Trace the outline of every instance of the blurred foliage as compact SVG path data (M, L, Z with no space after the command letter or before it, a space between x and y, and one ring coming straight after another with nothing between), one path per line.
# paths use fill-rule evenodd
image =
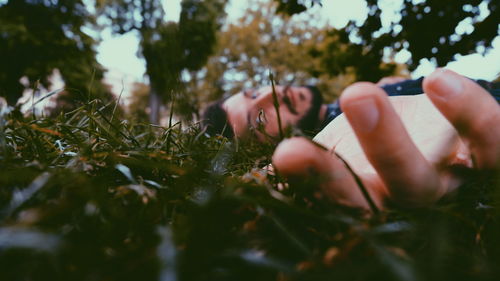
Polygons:
M103 15L111 21L110 25L115 33L122 34L132 31L136 31L140 38L140 54L146 61L146 73L149 78L150 90L150 122L158 123L160 104L173 100L173 95L182 89L179 77L182 70L197 70L206 63L208 56L212 53L215 42L215 33L221 27L225 14L224 9L226 0L182 0L181 5L180 23L164 22L165 13L161 1L153 0L138 1L134 0L96 0L98 15Z
M456 54L466 55L477 52L484 54L491 45L492 40L500 34L500 2L492 0L469 0L461 1L445 0L430 0L415 4L407 0L401 11L400 28L395 23L391 27L391 32L386 33L391 35L390 46L395 50L406 48L412 55L409 65L411 70L415 69L423 58L431 59L439 66L445 66L448 62L453 61ZM463 22L472 24L471 28L458 28ZM366 31L361 30L362 34L375 30L368 27ZM370 9L374 9L375 3L370 3ZM396 35L395 29L399 29L402 31ZM481 6L485 8L483 14Z
M379 40L380 45L354 44L350 38L350 33L345 29L339 29L331 28L323 33L324 41L310 48L310 56L319 61L319 67L313 70L312 75L319 75L322 73L327 73L331 76L335 76L343 74L350 73L354 75L354 81L367 81L376 82L385 77L395 75L398 68L397 63L390 61L384 63L384 53L375 51L379 49L382 50L386 47Z
M187 92L198 93L201 104L235 93L243 89L259 87L270 84L268 71L272 71L278 84L287 85L291 84L300 85L316 84L322 91L326 101L331 101L338 97L343 89L356 80L353 71L346 70L344 74L337 73L330 75L323 65L324 57L315 56L311 50L327 44L338 46L343 49L348 48L348 44L333 40L327 35L329 28L312 26L308 23L314 21L312 15L300 18L276 17L277 6L274 2L250 1L249 7L244 14L236 23L227 25L218 35L216 54L211 56L207 65L198 72L192 72L187 85Z
M0 280L162 280L371 280L375 277L380 280L498 280L500 276L500 188L498 174L485 175L470 171L469 182L448 198L430 208L411 210L391 209L372 217L317 199L313 182L287 186L279 176L266 175L262 168L269 162L273 146L250 142L235 142L219 137L206 137L196 124L182 128L178 122L169 127L142 125L131 118L119 120L105 109L110 106L94 99L72 112L52 118L42 118L20 114L19 109L0 108Z
M270 70L274 73L278 84L287 85L317 85L322 92L326 102L331 102L339 96L344 88L356 81L362 80L377 81L383 77L395 75L400 76L409 76L408 69L403 65L394 63L383 63L381 57L367 51L368 47L352 43L347 32L343 29L338 30L331 27L312 23L317 22L317 15L305 13L298 17L276 17L280 6L272 1L250 1L244 15L233 24L228 24L218 35L216 54L211 56L208 63L199 72L189 72L185 90L193 96L199 96L197 102L201 107L208 102L233 94L244 89L259 87L270 84L268 77Z
M302 0L273 0L278 3L277 10L278 13L283 13L288 15L292 15L300 13L307 10L308 7L312 7L315 5L320 5L321 7L321 0L306 0L308 1Z
M453 1L449 0L403 1L399 13L392 21L382 23L382 14L388 1L368 0L367 19L361 22L349 22L344 28L318 27L316 15L303 13L312 7L321 8L321 0L284 0L250 1L248 10L238 22L224 26L226 0L182 0L180 23L166 22L162 2L154 0L97 0L93 3L80 0L23 0L18 1L3 1L0 8L0 51L4 58L0 64L0 94L13 104L25 88L48 88L53 70L59 70L66 85L65 91L57 95L57 106L52 115L70 111L96 97L112 101L109 88L101 83L104 71L95 59L95 39L89 36L95 27L95 17L101 16L102 27L109 26L116 35L135 31L141 39L139 55L145 59L150 95L149 109L151 121L158 123L160 105L176 103L178 117L188 120L196 119L198 111L206 102L241 89L268 84L268 70L273 70L279 84L318 84L328 101L334 100L346 85L359 80L377 81L384 76L406 74L408 70L392 61L396 53L404 49L412 53L407 68L412 71L424 57L441 66L452 60L456 54L466 54L476 51L482 53L487 52L493 38L498 35L499 14L498 1L484 0ZM22 76L27 78L26 86L18 82Z
M465 0L461 1L449 0L404 0L397 16L388 23L382 23L383 6L387 6L390 1L376 0L366 0L368 10L367 19L360 23L350 21L347 26L339 30L333 30L331 34L343 43L353 42L344 57L339 52L329 53L334 47L322 50L327 56L325 62L330 67L326 68L333 74L342 73L346 67L353 67L357 74L358 80L376 81L391 71L392 65L382 63L387 51L392 56L401 50L405 50L411 53L411 58L406 62L410 70L416 69L422 59L428 59L439 67L444 66L455 59L455 55L464 55L475 53L485 54L490 47L493 39L499 35L500 13L500 2L492 0ZM301 13L315 4L321 4L321 0L315 1L311 0L309 6L304 4L309 1L287 0L275 0L284 13L290 15Z
M205 65L208 58L213 52L214 46L216 42L216 33L222 25L225 17L225 12L224 10L227 0L207 0L203 1L197 0L183 0L181 4L182 8L179 25L180 40L183 52L182 55L184 67L188 70L196 70Z
M487 0L463 1L402 1L400 9L400 15L395 17L392 22L382 24L382 8L387 9L388 1L367 0L367 18L361 22L349 22L344 28L334 28L318 24L317 13L304 13L309 8L321 5L321 1L276 0L274 1L249 1L248 8L242 17L235 23L227 25L219 34L216 52L209 60L206 66L197 72L190 72L186 82L187 92L191 93L190 103L197 103L201 107L209 101L228 96L243 89L269 85L268 74L270 70L275 73L278 84L317 84L325 96L325 100L329 102L336 98L346 86L356 81L367 81L376 82L387 76L409 76L409 71L415 69L422 58L427 58L442 67L452 60L456 54L465 54L477 51L486 52L493 38L498 35L499 18L497 4ZM403 49L412 54L407 64L398 64L394 62L395 55Z
M6 98L9 104L14 105L25 89L43 87L47 89L52 85L50 79L55 69L59 71L65 83L66 101L73 100L87 101L96 97L111 100L112 98L108 89L101 81L104 71L95 58L96 53L94 49L96 42L88 33L87 28L94 24L95 18L89 13L82 0L61 0L53 1L31 0L10 0L0 2L0 52L1 56L0 69L0 95ZM19 82L22 77L26 77L29 85L24 85ZM92 82L92 91L88 90Z

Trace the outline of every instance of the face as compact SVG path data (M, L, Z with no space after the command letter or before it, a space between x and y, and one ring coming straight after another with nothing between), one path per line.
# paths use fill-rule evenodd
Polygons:
M240 137L248 135L252 128L255 129L262 127L267 134L274 137L279 135L279 130L278 119L275 107L273 101L272 86L260 88L256 90L246 90L230 97L224 102L223 107L227 113L229 122L231 125L236 136ZM279 103L279 111L283 130L288 126L298 125L300 120L306 115L311 114L310 109L313 108L313 94L307 87L293 87L275 86L275 88ZM267 137L256 129L255 132L257 137L262 140ZM319 109L317 113L312 113L319 116Z

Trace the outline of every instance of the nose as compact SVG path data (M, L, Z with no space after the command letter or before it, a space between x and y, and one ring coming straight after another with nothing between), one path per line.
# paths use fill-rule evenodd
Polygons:
M264 91L259 91L255 93L256 95L255 99L254 100L254 104L258 106L271 105L273 104L273 93L272 88L271 88ZM275 89L279 100L279 92L277 88Z

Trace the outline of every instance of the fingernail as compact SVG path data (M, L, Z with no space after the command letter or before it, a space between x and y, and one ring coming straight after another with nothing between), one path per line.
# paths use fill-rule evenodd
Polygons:
M377 124L379 120L380 114L374 99L372 98L365 98L353 101L346 105L345 110L350 123L354 130L359 131L366 133L373 131Z
M448 99L457 96L463 92L463 83L461 77L449 71L443 69L438 71L434 78L438 81L435 82L434 89L436 90L434 93L444 99Z

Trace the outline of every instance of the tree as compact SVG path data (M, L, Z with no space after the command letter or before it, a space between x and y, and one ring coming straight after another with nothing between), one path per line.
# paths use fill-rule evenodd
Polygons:
M483 0L466 0L462 1L446 0L428 0L415 3L409 0L404 1L400 11L401 21L392 23L386 33L380 23L380 9L376 0L368 0L367 2L370 12L364 26L356 27L352 24L353 30L361 37L364 44L374 45L383 43L384 47L389 47L396 51L407 49L412 55L408 63L410 69L415 69L423 58L431 59L438 66L443 66L454 59L455 54L464 55L479 51L485 53L494 38L499 35L500 13L500 5L499 1ZM485 12L480 6L486 7L489 12ZM382 52L380 48L375 51Z
M308 6L311 7L317 4L321 6L321 0L274 0L278 5L276 11L276 12L291 15L300 13L307 10Z
M384 62L384 41L382 39L371 45L367 45L362 43L353 43L350 39L349 32L345 29L338 29L330 28L325 30L322 35L324 40L313 46L310 50L310 55L318 61L318 68L314 71L317 73L327 73L332 76L350 73L355 76L354 81L370 81L375 82L384 77L392 75L396 72L397 66L396 62ZM383 38L388 40L388 37Z
M393 54L404 49L411 53L411 57L407 62L409 69L414 70L424 58L431 60L438 66L444 66L449 62L454 60L455 55L460 54L464 55L476 52L485 53L491 46L492 40L499 35L500 11L500 2L491 0L465 0L461 1L449 0L424 0L420 1L404 0L399 11L401 17L387 26L382 26L380 3L384 0L366 0L369 12L365 21L361 25L351 22L342 30L333 33L333 36L339 36L345 41L352 37L358 41L354 46L351 54L331 71L340 71L353 63L353 59L361 55L368 64L356 66L364 73L358 73L358 78L366 80L376 80L379 75L372 75L374 68L366 72L365 67L380 65L390 71L390 66L383 64L383 60L388 58L384 53L388 50ZM290 15L302 12L304 9L289 10ZM275 0L281 3L298 2L287 0ZM382 73L386 72L382 68Z
M344 29L339 30L328 26L318 26L314 15L305 15L301 17L287 16L278 16L280 5L274 1L251 1L242 18L224 28L219 34L216 52L202 70L190 75L188 92L199 93L198 103L201 108L204 104L244 89L259 87L263 85L270 85L269 71L273 72L276 82L285 85L293 84L298 85L316 84L322 92L326 102L331 102L339 96L345 87L359 80L377 81L383 77L391 75L408 76L406 66L390 62L383 62L381 54L369 52L369 47L349 41L349 33Z
M345 43L326 36L331 28L312 26L309 22L315 22L313 18L298 19L276 16L278 6L275 2L251 1L243 16L235 24L230 24L218 33L217 49L205 67L199 71L190 75L188 92L200 93L198 103L201 105L221 97L225 94L234 93L246 88L253 88L265 85L270 85L269 76L269 71L273 72L276 82L285 85L291 84L300 85L317 84L322 91L327 101L331 101L337 97L345 87L353 82L355 78L353 71L347 70L343 73L328 74L323 65L323 57L315 55L312 50L325 44L338 45L338 49L347 49L349 42Z
M183 70L195 70L204 65L208 57L212 53L215 42L215 33L220 27L225 14L223 9L227 0L183 0L181 14L179 23L164 23L165 12L160 2L156 0L97 0L97 7L100 14L105 16L111 20L111 27L115 33L121 34L136 30L140 38L141 54L146 63L146 73L149 78L150 88L150 107L151 111L150 120L153 124L158 122L159 107L163 100L169 101L173 98L173 93L181 88L179 76Z
M53 1L31 0L11 0L0 6L0 53L2 57L0 64L0 96L5 96L9 104L14 104L22 94L25 88L19 81L22 77L26 76L31 86L37 81L47 89L50 85L50 77L55 69L59 69L66 86L67 95L87 100L90 96L103 96L110 97L109 91L101 82L104 71L95 58L96 53L94 49L96 41L84 31L84 27L94 24L94 17L90 14L81 0L61 0ZM92 82L92 92L88 90Z

